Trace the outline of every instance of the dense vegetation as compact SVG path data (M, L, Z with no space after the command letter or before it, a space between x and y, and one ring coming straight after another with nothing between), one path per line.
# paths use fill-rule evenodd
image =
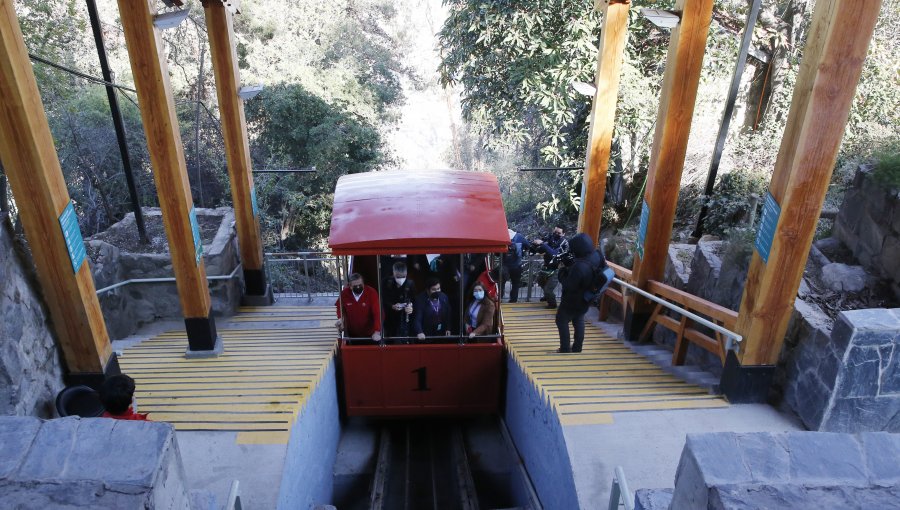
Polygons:
M335 180L340 174L396 167L387 140L404 102L403 78L418 83L408 53L411 28L402 13L422 7L422 0L297 0L245 0L236 26L242 82L266 84L263 94L245 103L255 169L317 167L316 174L255 176L267 249L323 248ZM497 173L513 221L534 216L572 222L579 206L581 169L516 173L515 166L581 167L584 161L591 98L574 91L573 82L592 82L601 22L591 0L442 0L448 12L436 42L442 60L437 70L442 84L461 95L464 126L455 131L451 166ZM765 0L753 45L768 61L748 60L707 229L721 235L757 217L746 206L767 187L786 117L814 3L810 0ZM86 236L102 231L131 210L103 86L37 62L34 68L70 191ZM605 225L621 228L632 222L646 175L669 34L639 16L641 7L667 7L653 0L633 0L609 178ZM190 21L164 34L194 202L205 208L231 204L204 21L199 2L193 1ZM900 92L896 54L900 53L900 0L886 0L852 111L835 178L834 197L848 177L845 164L880 154L895 169L900 127ZM684 174L680 221L686 227L695 216L748 5L746 0L717 0ZM14 0L30 53L95 76L100 74L83 0ZM135 94L119 90L142 204L153 207L157 201ZM133 86L115 0L98 0L108 53L119 84ZM896 170L887 170L885 183L896 182Z

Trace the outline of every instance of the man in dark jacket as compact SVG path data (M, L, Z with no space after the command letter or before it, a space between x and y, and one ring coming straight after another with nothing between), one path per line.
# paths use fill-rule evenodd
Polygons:
M569 250L574 255L574 259L568 266L561 269L559 273L559 279L562 284L562 298L556 316L556 321L560 338L560 347L558 352L564 353L571 352L581 352L583 343L585 330L584 317L589 308L589 304L584 297L585 291L589 290L592 282L593 268L600 264L599 255L595 251L592 239L586 233L580 233L569 241ZM574 328L574 342L570 348L569 327L570 321Z
M565 233L562 226L558 225L554 227L550 236L545 239L536 239L532 241L532 250L543 254L544 262L539 279L544 291L544 299L547 303L547 307L552 309L557 307L557 300L555 294L555 290L559 282L558 274L559 256L564 252L569 250L568 242L564 237Z
M415 297L415 285L413 280L407 278L407 265L403 262L394 262L392 269L393 274L382 281L382 300L384 316L384 330L388 336L405 338L410 336L413 308L413 301Z
M424 340L426 336L450 336L453 324L451 318L451 304L448 296L441 291L441 284L439 278L431 277L426 282L426 290L418 296L414 305L414 330L419 340Z
M529 244L527 238L521 234L508 228L510 239L509 247L507 253L503 255L502 261L503 279L500 286L501 292L501 300L505 289L505 284L507 280L511 281L509 303L516 303L517 301L523 269L524 249Z

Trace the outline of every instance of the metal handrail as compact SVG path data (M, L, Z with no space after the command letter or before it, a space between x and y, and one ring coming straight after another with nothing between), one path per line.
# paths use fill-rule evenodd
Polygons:
M377 342L382 345L387 341L406 340L414 342L425 340L461 340L465 341L472 340L473 342L482 339L497 339L502 338L502 334L478 335L470 338L468 335L439 335L425 336L424 340L416 336L398 337L391 336L383 339ZM340 339L350 342L357 341L362 341L375 342L371 337L349 337L341 335Z
M242 506L239 489L239 480L233 480L225 506L225 510L242 510Z
M99 295L115 289L121 287L131 284L160 283L176 282L177 281L175 277L161 277L157 278L146 278L128 279L106 287L97 290L95 295ZM214 281L229 280L235 278L238 272L242 267L242 264L238 264L229 275L223 275L207 276L207 281Z
M743 340L742 336L685 309L656 296L637 287L616 277L612 281L630 290L667 308L689 318L694 321L710 328L726 337L725 350L732 350L734 346L732 340L738 344Z
M620 501L626 510L634 510L634 497L628 486L622 466L617 466L612 481L608 510L617 510L620 505Z

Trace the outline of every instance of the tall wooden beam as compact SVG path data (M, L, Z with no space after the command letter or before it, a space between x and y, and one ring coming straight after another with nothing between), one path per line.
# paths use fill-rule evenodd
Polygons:
M258 218L254 205L256 201L245 115L242 101L239 95L240 83L237 54L233 28L233 15L221 0L203 0L204 8L220 113L239 242L240 253L246 287L245 301L254 304L271 304L271 293L268 288L265 275L263 249Z
M633 278L635 286L645 287L648 280L659 280L663 277L680 187L682 173L708 33L712 14L713 0L677 0L675 10L681 12L681 21L672 31L663 81L642 212L638 251L634 259ZM636 341L652 311L649 302L632 294L628 302L624 327L625 335Z
M768 205L763 214L763 224L758 234L738 318L737 331L744 337L737 358L727 370L736 374L752 367L768 366L772 371L777 362L835 162L865 58L881 5L881 0L820 0L816 6L782 141L769 190Z
M603 20L595 81L596 91L592 105L587 158L584 179L584 196L578 223L578 231L589 234L596 245L599 241L602 213L614 124L621 71L628 31L628 13L631 0L602 0L598 7L602 12Z
M95 383L102 381L104 373L118 373L118 364L111 348L80 231L66 186L32 67L15 12L12 0L0 0L0 158L5 169L32 254L40 284L65 361L70 382Z
M216 352L221 346L211 312L211 304L202 251L187 174L184 152L174 105L163 41L160 31L154 24L156 0L118 0L121 21L129 54L156 185L189 341L189 354Z

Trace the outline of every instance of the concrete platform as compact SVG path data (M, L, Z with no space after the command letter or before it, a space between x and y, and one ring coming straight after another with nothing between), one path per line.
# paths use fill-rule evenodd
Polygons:
M766 405L734 405L698 386L685 382L633 351L617 338L621 326L596 322L596 309L590 313L583 353L577 354L557 354L558 336L554 321L554 311L535 304L503 305L507 343L517 366L540 395L541 403L558 422L542 433L549 452L549 439L561 431L565 458L552 469L570 468L579 506L584 509L607 509L612 478L616 466L623 466L631 490L672 487L686 434L696 432L731 431L738 432L803 430L798 421ZM558 478L547 484L551 489L557 486L564 491L565 481Z
M244 508L273 509L277 507L280 484L287 465L288 443L294 424L303 419L306 405L327 372L333 380L333 356L335 348L334 308L326 305L304 306L278 303L270 307L242 307L237 315L219 324L219 333L224 342L225 352L217 358L189 360L183 356L187 343L182 321L166 321L150 325L131 337L114 343L122 370L135 379L137 388L135 397L140 412L150 412L150 420L170 422L175 427L190 488L212 492L220 505L224 504L232 480L240 480Z

